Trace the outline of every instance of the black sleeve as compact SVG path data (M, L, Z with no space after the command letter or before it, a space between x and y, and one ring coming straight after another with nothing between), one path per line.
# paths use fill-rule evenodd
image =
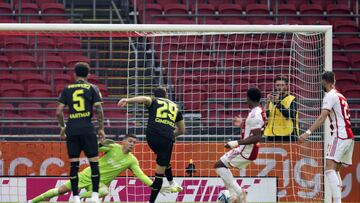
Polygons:
M103 102L101 93L98 87L93 85L92 87L93 91L93 96L92 94L93 100L93 104L99 102Z
M276 108L278 108L280 112L281 112L283 116L289 119L289 118L294 119L295 119L296 115L297 107L296 103L296 99L294 99L291 103L289 109L286 109L280 102L276 104Z
M157 99L156 98L152 98L152 101L150 105L149 106L145 105L148 109L152 108Z
M266 118L268 118L270 114L270 110L266 110Z
M175 123L180 121L183 120L183 117L181 112L179 111L178 110L177 116L175 122Z
M66 91L67 93L67 88L64 88L64 89L61 93L58 99L58 102L63 104L66 105L67 105L66 98L66 94L67 96Z

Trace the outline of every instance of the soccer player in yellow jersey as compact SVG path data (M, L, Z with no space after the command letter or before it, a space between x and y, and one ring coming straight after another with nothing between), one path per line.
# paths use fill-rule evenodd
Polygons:
M122 145L117 144L111 140L104 140L103 144L99 144L99 151L105 152L104 156L99 159L100 176L99 193L99 197L103 197L109 194L108 188L109 184L118 176L118 174L128 169L132 170L135 176L139 178L143 183L150 187L154 183L141 169L138 162L137 158L131 153L133 149L137 139L135 135L131 134L126 134L123 140ZM71 191L71 186L70 181L68 181L58 188L51 189L29 201L29 203L35 203L53 198L53 197L61 195ZM83 171L79 173L79 189L85 188L87 191L86 193L80 194L81 198L87 198L91 197L92 188L91 179L91 171L90 167L86 167ZM169 186L161 188L161 192L170 192Z

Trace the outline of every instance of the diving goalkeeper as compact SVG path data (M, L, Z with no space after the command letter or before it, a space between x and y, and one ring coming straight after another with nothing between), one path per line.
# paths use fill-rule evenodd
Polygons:
M131 134L126 134L122 142L122 145L117 144L113 141L108 139L103 142L99 144L99 151L105 152L104 156L99 159L100 178L99 189L99 197L103 197L109 194L108 187L112 180L114 180L118 175L120 173L128 169L132 170L135 176L139 178L144 184L150 187L153 183L151 179L143 172L139 166L137 158L131 153L133 149L137 139L135 135ZM62 195L66 193L71 191L71 186L70 181L66 181L63 185L58 188L53 188L29 201L29 203L36 203L41 201L48 200L56 196ZM85 188L87 192L80 194L80 198L90 198L92 192L91 171L90 167L86 167L83 171L79 173L79 190ZM170 192L170 188L164 187L162 189L163 192Z

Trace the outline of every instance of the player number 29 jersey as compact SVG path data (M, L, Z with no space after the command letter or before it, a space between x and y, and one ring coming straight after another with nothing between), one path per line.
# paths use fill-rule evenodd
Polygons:
M178 108L177 104L170 100L163 98L153 98L151 104L148 108L149 112L148 124L147 129L147 134L150 134L162 136L166 137L170 139L174 139L173 136L173 131L176 127L175 124L183 119L182 115Z

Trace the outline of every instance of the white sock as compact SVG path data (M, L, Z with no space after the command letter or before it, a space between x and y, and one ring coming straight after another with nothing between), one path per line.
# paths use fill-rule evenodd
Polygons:
M226 185L232 189L240 196L242 195L242 190L241 188L234 178L231 172L228 168L222 167L218 168L216 168L216 172L222 179Z
M342 179L340 175L340 173L341 172L337 171L337 174L339 181L340 184L339 184L341 188L342 191Z
M341 203L341 186L340 188L341 181L339 179L337 172L334 170L328 170L326 171L325 172L326 176L328 179L332 193L332 198L333 196L334 203Z
M80 198L77 194L76 196L73 196L73 199L74 203L80 203L81 201L80 202Z
M98 192L92 192L92 199L99 199L99 197Z

